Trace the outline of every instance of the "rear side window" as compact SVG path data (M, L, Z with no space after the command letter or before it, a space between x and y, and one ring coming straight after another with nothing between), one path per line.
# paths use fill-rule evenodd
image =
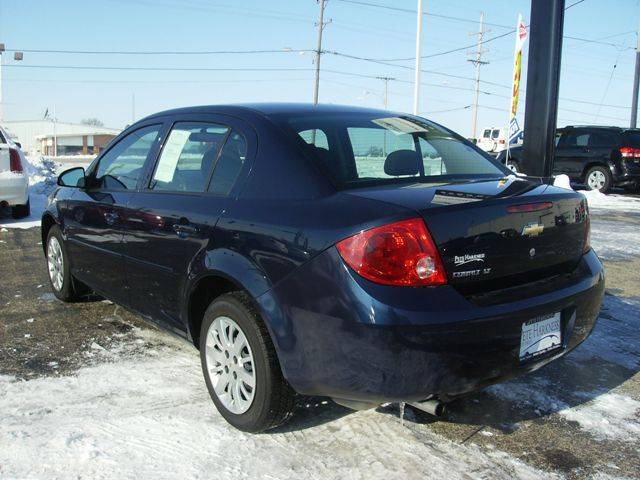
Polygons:
M215 167L209 188L210 192L221 195L228 195L235 184L246 162L247 146L245 138L240 134L236 132L232 132L224 146Z
M165 142L150 184L150 189L157 190L183 192L204 192L210 175L229 131L228 127L216 124L183 122L175 124Z
M637 148L640 148L640 131L628 131L624 133L624 140L625 146L629 146Z
M618 145L620 141L620 136L618 133L614 132L600 131L602 132L594 132L590 135L589 142L588 146L593 147L612 147Z
M319 129L312 129L300 132L299 133L300 137L306 142L311 145L315 145L316 147L323 148L327 150L329 149L327 136L325 132Z
M377 116L371 112L343 114L327 113L309 115L305 117L274 116L282 120L281 125L297 136L299 143L308 147L307 132L320 129L327 135L327 148L303 148L306 153L335 184L344 188L356 185L421 180L437 182L441 177L461 176L465 178L481 176L502 177L505 173L501 167L476 150L472 145L439 126L421 118L410 116Z
M490 138L491 136L491 130L489 129L485 129L483 133L483 138Z
M492 133L492 139L498 139L500 135L500 130L498 129L494 129Z
M144 164L158 136L161 126L155 125L139 129L131 133L122 139L102 156L95 173L95 181L98 188L117 189L134 189L142 172Z

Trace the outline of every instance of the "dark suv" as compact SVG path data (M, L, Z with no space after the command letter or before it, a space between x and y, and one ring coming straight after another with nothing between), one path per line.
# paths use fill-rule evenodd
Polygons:
M90 288L193 342L198 347L207 388L220 413L234 426L251 432L274 427L291 415L295 393L326 396L352 408L368 408L390 401L431 402L446 401L506 378L531 371L569 352L589 336L598 315L604 291L603 267L589 244L589 215L584 195L510 174L509 170L450 130L417 116L351 107L269 104L265 105L194 107L155 114L129 127L84 171L81 167L64 172L42 218L42 235L52 289L59 299L71 302Z
M631 191L637 191L640 186L640 129L625 129L618 127L590 126L568 126L557 130L555 160L553 174L567 174L573 182L585 184L589 189L606 192L616 185ZM508 162L505 150L496 157L514 171L522 171L522 146L511 147Z

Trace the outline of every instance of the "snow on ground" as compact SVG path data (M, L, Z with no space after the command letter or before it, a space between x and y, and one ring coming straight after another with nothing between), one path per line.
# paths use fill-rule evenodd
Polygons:
M640 256L640 224L636 223L607 220L604 216L595 215L591 217L591 245L601 259L617 261L629 259L634 256Z
M563 383L552 383L547 376L522 377L509 382L495 385L487 389L491 394L518 404L533 407L542 412L552 413L557 412L561 417L575 422L584 430L597 439L613 439L625 442L638 442L640 438L640 401L629 396L623 391L609 391L601 386L607 382L601 377L610 374L606 364L619 365L631 373L640 370L640 352L637 347L640 343L640 300L607 295L597 324L589 339L580 346L562 361L573 363L576 368L572 369L574 376L580 372L591 379L595 389L588 391L567 392Z
M258 435L245 434L230 427L215 410L203 382L197 354L191 347L182 344L148 352L143 356L118 356L116 360L85 367L72 376L20 381L6 376L0 377L0 443L9 448L0 448L0 477L35 478L155 479L192 478L240 479L245 478L281 479L286 478L361 479L452 478L553 478L495 449L482 448L475 444L461 445L427 431L417 441L410 429L401 425L397 417L372 410L352 413L325 402L310 406L310 421L293 429ZM323 423L311 422L327 408L339 413Z
M625 212L631 212L636 213L640 212L640 198L617 194L604 194L595 190L585 190L580 192L587 197L588 203L590 210L594 209L598 211L609 210Z

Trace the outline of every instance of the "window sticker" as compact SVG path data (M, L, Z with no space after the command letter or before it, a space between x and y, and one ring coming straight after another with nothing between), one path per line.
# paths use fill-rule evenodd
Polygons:
M170 135L165 144L153 179L164 182L171 182L173 179L181 153L190 136L191 132L187 130L172 130Z

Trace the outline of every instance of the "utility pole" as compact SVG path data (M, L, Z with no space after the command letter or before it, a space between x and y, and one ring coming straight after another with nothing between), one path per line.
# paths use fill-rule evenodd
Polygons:
M420 82L421 66L421 47L422 27L423 5L423 0L418 0L417 7L417 18L416 41L416 56L415 65L414 88L414 106L413 111L414 115L418 115L419 111Z
M384 110L388 109L388 81L392 81L397 79L393 77L379 76L378 75L377 79L384 81Z
M5 47L4 43L0 43L0 121L1 123L4 119L4 103L2 83L2 66L5 49Z
M630 123L630 128L636 128L637 121L638 101L638 92L640 84L640 25L637 35L636 57L635 64L635 70L632 100L631 118Z
M135 94L136 93L132 92L132 124L135 123Z
M322 52L322 41L323 31L325 26L324 17L324 12L327 0L318 0L320 7L319 20L317 25L318 27L318 39L315 60L315 77L314 100L314 105L318 104L319 91L320 71L320 64Z
M480 72L481 66L490 63L482 60L482 54L484 53L482 48L484 35L486 32L484 28L484 12L481 12L480 17L480 24L478 32L470 35L478 35L478 40L476 53L474 59L467 60L475 65L475 81L474 104L472 120L472 138L477 141L477 125L478 107L480 87Z

